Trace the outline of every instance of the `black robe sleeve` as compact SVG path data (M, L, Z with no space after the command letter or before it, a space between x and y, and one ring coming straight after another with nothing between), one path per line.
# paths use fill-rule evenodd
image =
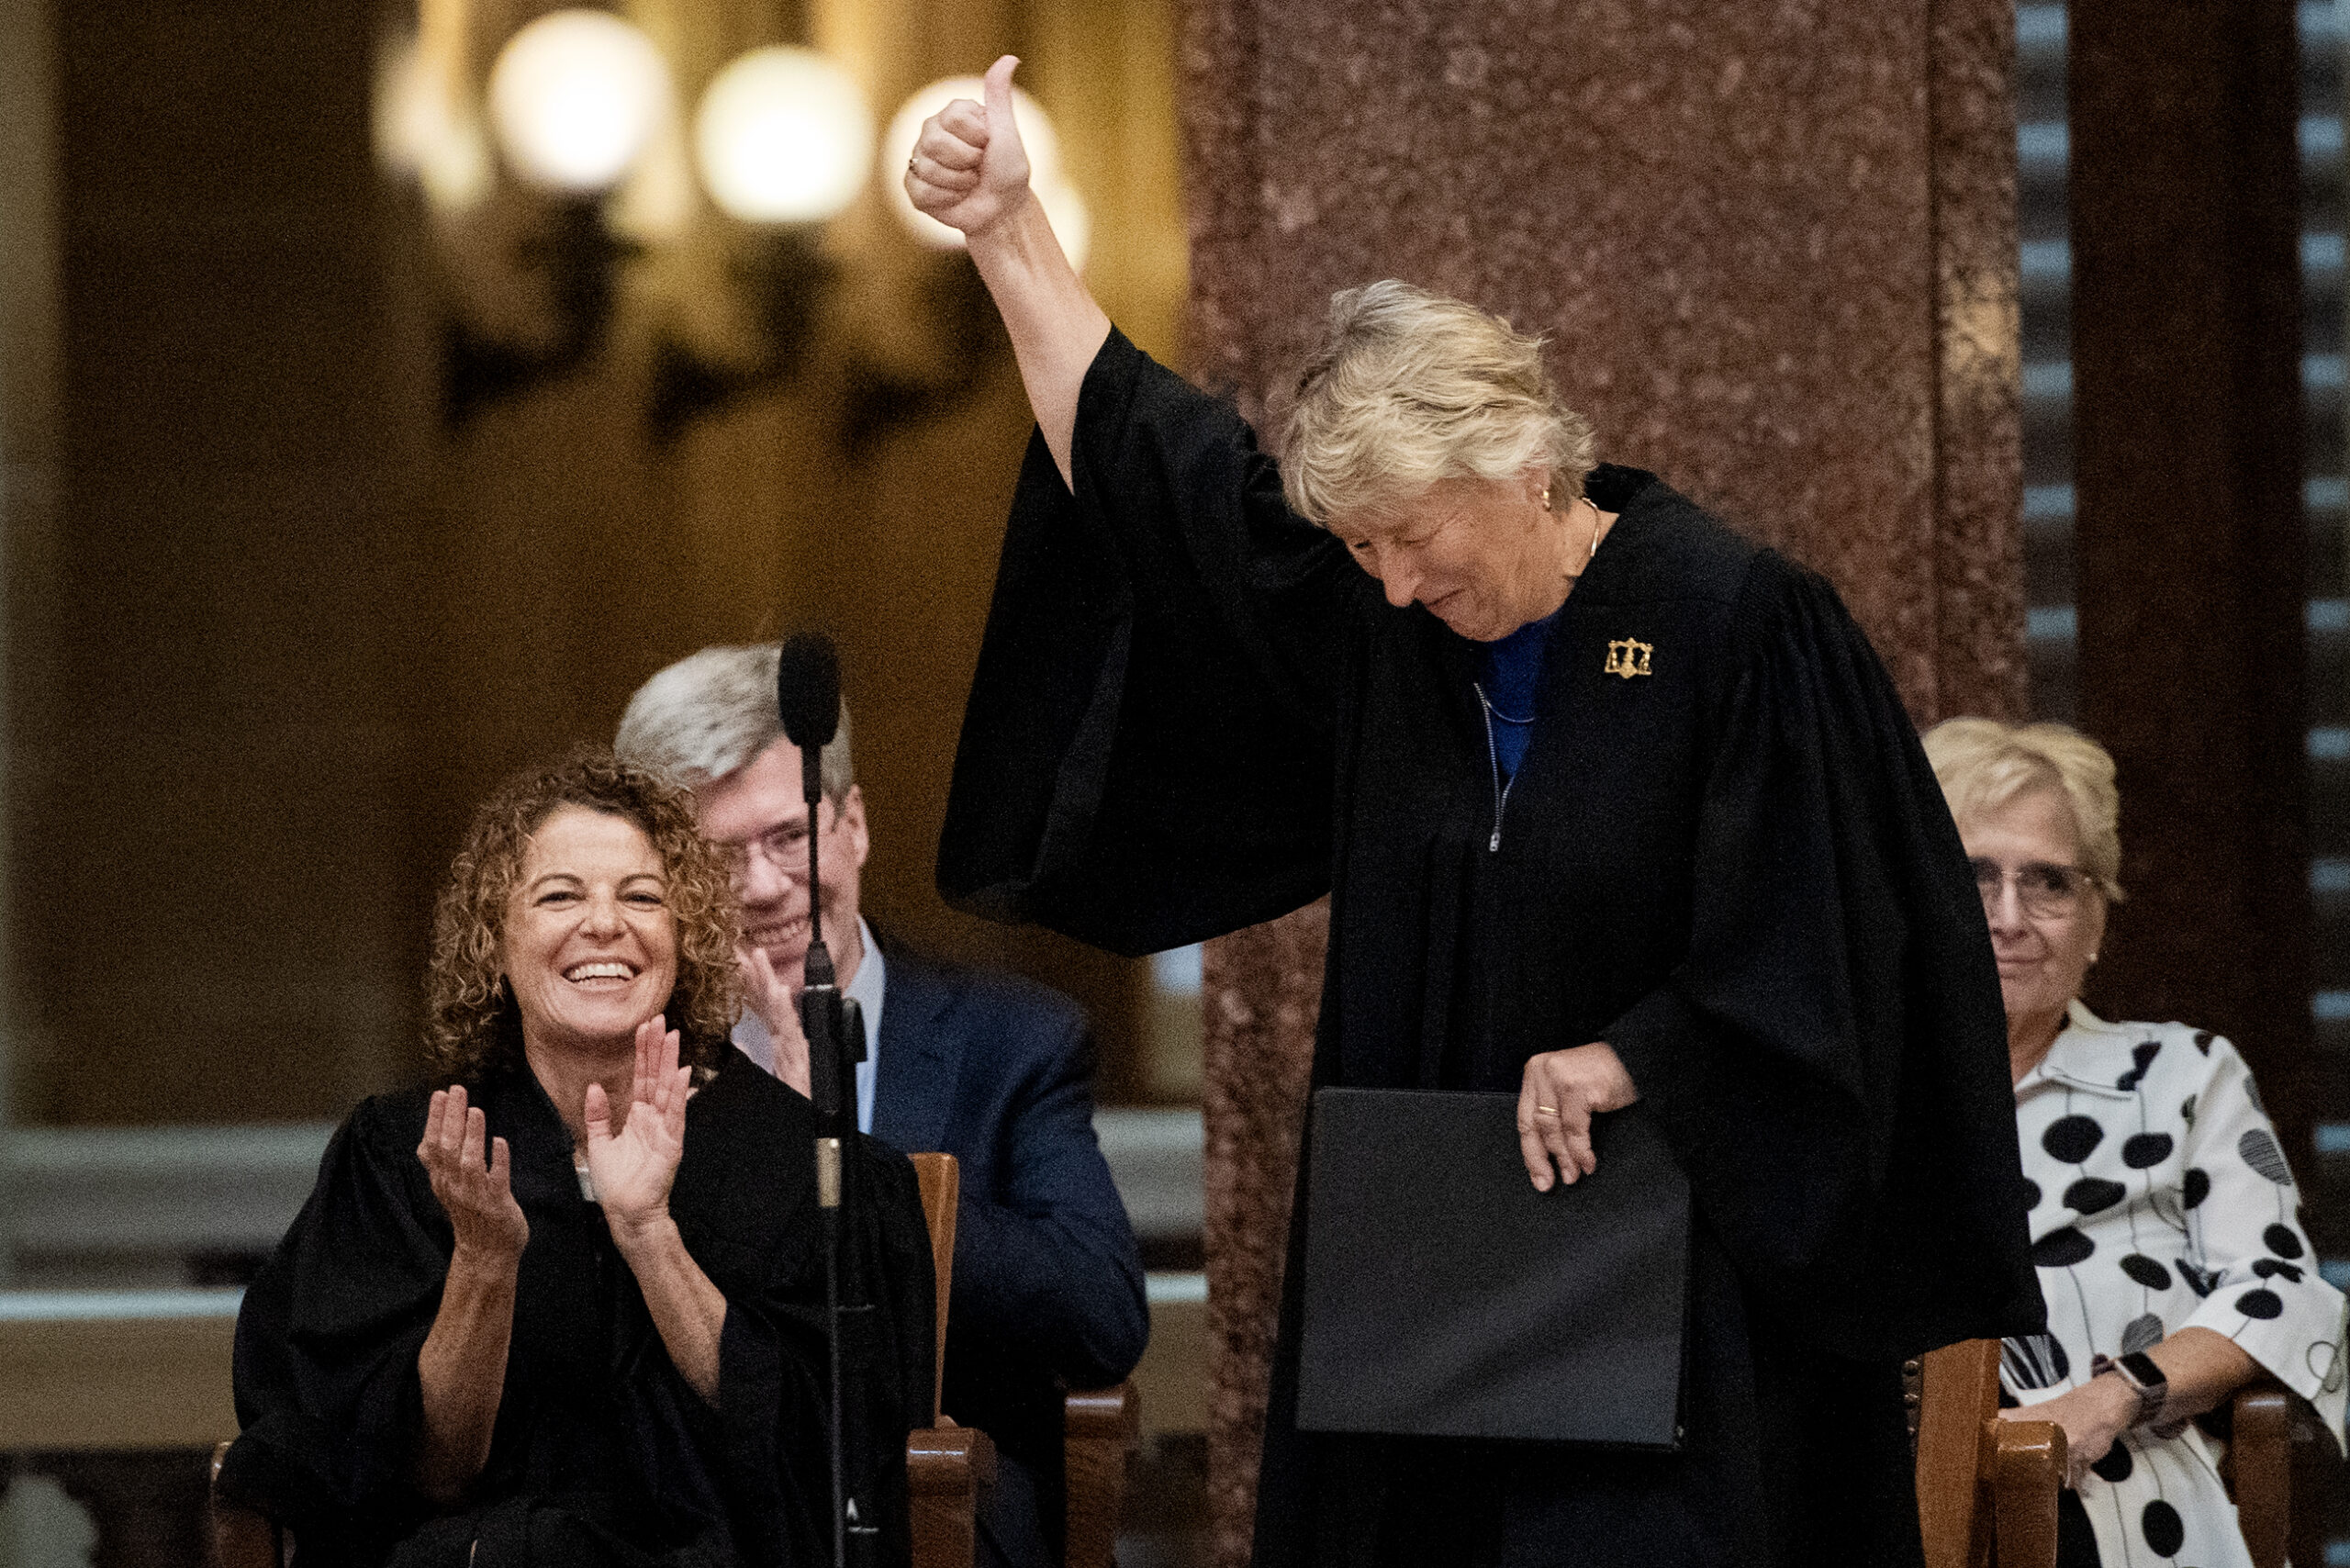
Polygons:
M1942 796L1889 677L1824 580L1764 552L1740 594L1695 849L1691 932L1684 961L1604 1032L1687 1165L1695 1198L1750 1288L1825 1347L1857 1355L1902 1354L1980 1332L1988 1316L2015 1334L2037 1329L2045 1316L2028 1256L2025 1192L2015 1139L1999 990L1979 902Z
M1326 891L1331 858L1335 696L1345 678L1349 624L1371 586L1332 537L1287 510L1274 465L1235 410L1158 367L1114 330L1085 377L1074 436L1075 492L1063 483L1040 435L1031 441L1013 505L983 646L962 732L940 853L938 884L951 903L1000 918L1031 920L1109 949L1135 955L1199 940L1289 912Z
M410 1479L422 1416L417 1358L433 1321L452 1246L448 1226L430 1194L390 1154L399 1139L385 1101L370 1100L361 1105L330 1141L312 1193L271 1261L249 1287L241 1308L234 1345L234 1390L241 1433L225 1462L219 1484L228 1495L266 1508L307 1541L389 1542L408 1533L426 1514Z

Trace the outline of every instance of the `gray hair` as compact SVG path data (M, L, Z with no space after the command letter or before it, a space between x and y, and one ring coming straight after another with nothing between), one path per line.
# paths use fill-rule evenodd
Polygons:
M1595 460L1595 437L1590 422L1562 403L1542 360L1542 341L1472 305L1390 279L1333 295L1325 341L1304 369L1286 426L1280 474L1291 510L1326 527L1341 517L1359 526L1443 478L1507 480L1539 467L1563 506L1580 498Z
M613 746L621 757L658 770L691 789L699 789L744 767L784 734L777 702L778 644L709 647L663 668L639 689L625 707ZM835 738L822 750L819 777L823 793L839 806L854 785L849 711L844 700Z

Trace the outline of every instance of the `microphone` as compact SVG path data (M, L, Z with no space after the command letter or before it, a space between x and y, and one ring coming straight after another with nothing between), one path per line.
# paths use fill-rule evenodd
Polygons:
M877 1527L860 1520L856 1495L867 1477L850 1474L844 1431L863 1428L847 1417L843 1315L871 1309L843 1255L843 1235L858 1199L844 1157L844 1143L856 1130L855 1069L867 1056L861 1009L837 989L834 968L822 936L821 865L822 751L839 732L840 667L834 643L820 633L800 633L787 639L779 649L777 691L778 714L788 741L800 749L809 846L808 890L811 928L798 1009L810 1053L811 1100L818 1116L814 1151L819 1206L826 1230L826 1286L831 1376L829 1423L834 1568L869 1562L878 1534Z
M834 984L833 966L822 938L818 854L822 749L837 734L840 702L839 666L836 650L830 638L819 633L800 633L784 641L779 650L778 672L778 710L786 737L801 751L802 795L809 813L811 942L808 951L806 982L811 986Z

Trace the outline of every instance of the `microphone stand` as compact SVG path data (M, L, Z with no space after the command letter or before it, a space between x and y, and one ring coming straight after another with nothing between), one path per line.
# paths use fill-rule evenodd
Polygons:
M811 1098L818 1124L814 1150L820 1211L823 1226L831 1379L829 1432L834 1568L868 1563L878 1535L878 1526L861 1513L847 1485L845 1422L844 1314L871 1310L868 1303L843 1303L844 1240L857 1234L849 1218L856 1207L854 1165L844 1159L845 1146L857 1133L855 1069L867 1055L860 1005L838 991L834 968L822 936L820 870L821 745L800 746L808 823L811 938L799 1002L800 1019L810 1054Z

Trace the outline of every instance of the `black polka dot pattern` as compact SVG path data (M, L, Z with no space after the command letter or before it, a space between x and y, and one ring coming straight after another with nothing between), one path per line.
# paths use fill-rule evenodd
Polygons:
M2288 1187L2292 1180L2289 1167L2273 1136L2264 1128L2255 1127L2246 1131L2238 1142L2238 1154L2253 1170L2274 1184Z
M2297 1225L2292 1165L2225 1039L2177 1025L2092 1022L2076 1007L2079 1033L2059 1038L2046 1070L2020 1088L2016 1108L2031 1206L2032 1255L2049 1306L2048 1338L2004 1343L2001 1368L2004 1393L2028 1404L2092 1377L2113 1359L2150 1350L2161 1357L2166 1338L2185 1324L2208 1325L2297 1386L2319 1383L2332 1381L2332 1394L2316 1394L2321 1410L2338 1410L2350 1370L2350 1351L2335 1343L2339 1321L2311 1302L2316 1271L2310 1238ZM2082 1486L2110 1557L2147 1568L2181 1568L2233 1560L2222 1487L2165 1429L2135 1431L2099 1450Z
M2095 1251L2094 1243L2077 1228L2065 1226L2050 1233L2034 1243L2031 1249L2031 1260L2037 1267L2044 1269L2071 1267L2087 1260Z
M2028 1212L2038 1207L2042 1199L2043 1193L2038 1183L2027 1178L2023 1183L2026 1199L2026 1207Z
M2265 1321L2274 1319L2281 1315L2283 1308L2282 1301L2274 1292L2266 1288L2255 1288L2237 1297L2233 1304L2236 1309L2250 1318Z
M2127 1190L2118 1182L2098 1178L2084 1178L2068 1186L2064 1195L2064 1203L2077 1213L2085 1215L2098 1213L2120 1204L2127 1195Z
M2087 1159L2103 1140L2104 1131L2092 1118L2072 1114L2053 1121L2042 1135L2042 1145L2050 1157L2062 1163L2077 1165Z
M2141 1530L2149 1547L2157 1554L2165 1557L2175 1555L2186 1540L2183 1521L2176 1509L2167 1502L2156 1499L2146 1504L2141 1517Z

